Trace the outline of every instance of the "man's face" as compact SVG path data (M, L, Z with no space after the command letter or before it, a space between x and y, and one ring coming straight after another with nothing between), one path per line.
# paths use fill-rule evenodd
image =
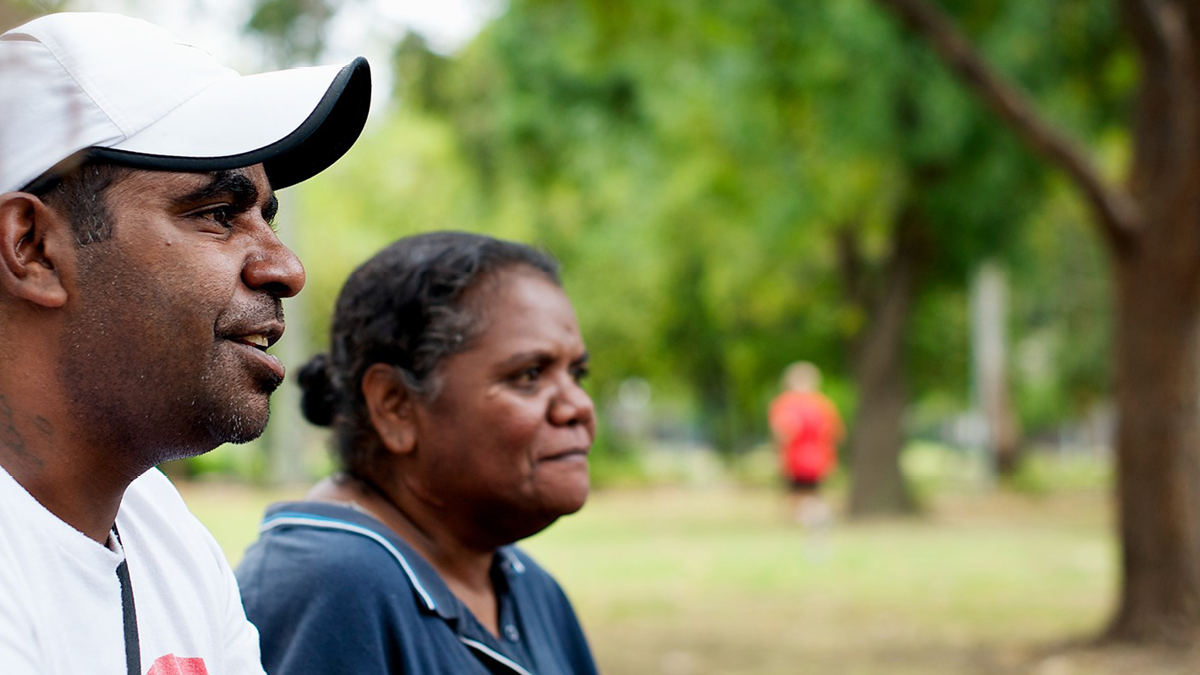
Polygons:
M136 171L112 185L106 196L113 229L111 238L79 248L75 278L70 280L67 325L61 346L64 355L58 376L71 394L72 410L94 444L119 444L140 455L147 465L204 452L223 442L244 442L261 435L268 417L268 397L283 380L283 365L265 351L284 331L280 298L294 296L304 284L304 269L293 253L281 243L270 225L277 204L261 165L209 174Z

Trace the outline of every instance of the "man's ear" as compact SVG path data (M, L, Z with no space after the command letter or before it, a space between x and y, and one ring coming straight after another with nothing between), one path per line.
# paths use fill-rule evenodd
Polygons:
M413 396L404 384L396 367L388 364L376 363L371 365L363 375L361 387L373 425L381 441L388 450L396 454L407 454L412 452L416 445L416 433Z
M27 193L12 192L0 194L0 286L9 294L43 307L56 308L65 305L68 295L60 274L73 245L66 221L37 197Z

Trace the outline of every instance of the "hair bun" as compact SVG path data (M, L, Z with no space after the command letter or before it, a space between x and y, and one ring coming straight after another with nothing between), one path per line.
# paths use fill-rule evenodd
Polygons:
M300 407L306 419L316 426L330 426L334 418L336 397L330 374L328 354L322 353L315 356L301 368L298 380L302 395Z

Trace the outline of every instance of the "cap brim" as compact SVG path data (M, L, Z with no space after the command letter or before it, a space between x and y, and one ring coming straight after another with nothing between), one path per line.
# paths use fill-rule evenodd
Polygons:
M110 148L89 148L86 157L142 169L199 172L237 168L263 163L273 188L281 189L310 178L334 163L352 146L366 124L371 94L369 66L361 56L344 67L297 68L219 81L139 133Z

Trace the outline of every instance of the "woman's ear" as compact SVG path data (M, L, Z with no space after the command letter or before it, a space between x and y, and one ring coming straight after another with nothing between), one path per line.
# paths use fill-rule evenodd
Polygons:
M66 302L68 293L61 277L63 266L73 254L73 242L65 219L32 194L18 192L0 194L0 285L8 294L47 308L62 307Z
M412 452L416 445L416 432L414 414L414 398L404 384L397 368L389 364L376 363L371 365L363 375L361 387L373 425L380 439L388 450L396 454L407 454Z

